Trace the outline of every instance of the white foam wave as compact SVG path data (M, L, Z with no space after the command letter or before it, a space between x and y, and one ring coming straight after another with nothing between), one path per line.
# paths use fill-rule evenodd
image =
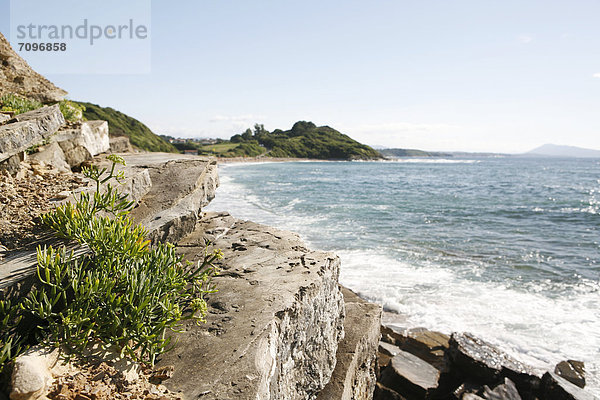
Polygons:
M382 304L386 309L395 311L401 314L398 318L399 324L412 327L421 326L445 332L468 331L493 343L522 361L540 369L551 369L558 362L567 358L585 361L590 381L589 386L596 394L600 393L600 300L598 284L571 291L571 294L556 298L544 296L543 291L519 290L495 283L475 282L463 278L441 265L415 266L373 251L339 251L342 262L341 282L365 297Z

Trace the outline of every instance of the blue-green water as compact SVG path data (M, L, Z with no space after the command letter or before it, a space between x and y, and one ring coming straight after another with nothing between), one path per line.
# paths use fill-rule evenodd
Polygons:
M598 394L600 367L600 160L493 158L466 160L406 160L398 162L299 162L226 165L220 169L222 185L209 209L229 211L235 216L299 232L311 247L336 252L342 259L341 282L365 297L381 303L386 309L399 312L398 323L405 326L422 326L443 331L470 331L537 367L546 368L565 358L585 360L592 388Z

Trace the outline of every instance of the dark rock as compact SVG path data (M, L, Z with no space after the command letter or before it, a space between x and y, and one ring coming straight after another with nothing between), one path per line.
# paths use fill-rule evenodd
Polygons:
M401 349L414 355L429 363L441 371L444 371L446 366L444 356L446 349L448 350L449 336L439 332L428 330L424 328L402 329L390 325L382 328L382 340L395 345Z
M587 392L563 378L552 372L547 372L542 376L541 391L541 398L548 400L592 400L596 398L593 395Z
M389 365L382 371L380 382L384 385L400 394L408 399L423 399L435 391L438 387L440 373L436 368L417 357L407 352L401 350L397 355L393 357Z
M376 385L373 397L373 400L406 400L406 398L402 396L393 390L385 386L378 382Z
M514 383L510 379L506 378L503 384L496 386L493 390L486 386L485 385L484 390L483 397L488 400L521 400L519 393Z
M532 368L516 360L492 345L467 333L453 333L449 343L448 357L451 363L451 369L463 376L480 381L484 384L493 385L499 382L502 378L507 377L515 383L520 393L534 393L539 389L540 379Z
M586 383L585 378L585 370L584 363L580 361L570 360L562 361L556 365L554 372L561 377L581 388L584 388Z
M468 381L461 384L452 392L452 395L446 397L457 399L463 399L467 397L467 395L474 395L478 398L481 398L475 395L482 389L480 384L473 382Z

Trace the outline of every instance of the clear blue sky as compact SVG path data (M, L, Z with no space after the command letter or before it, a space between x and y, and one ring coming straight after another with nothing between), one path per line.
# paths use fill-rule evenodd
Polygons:
M280 1L244 0L216 1L156 1L152 1L152 73L135 75L48 75L49 79L69 92L71 98L113 107L140 119L158 133L189 137L228 137L258 122L268 129L288 128L299 119L332 126L367 144L434 150L452 150L522 152L545 143L565 144L600 149L600 1L483 1L479 0L459 1ZM9 32L8 0L0 0L0 32Z

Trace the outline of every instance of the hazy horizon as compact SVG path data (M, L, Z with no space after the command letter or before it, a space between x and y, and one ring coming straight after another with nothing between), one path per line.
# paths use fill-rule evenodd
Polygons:
M356 0L337 2L274 3L265 1L216 3L184 1L174 4L161 0L152 1L150 74L45 74L49 79L69 92L70 98L112 107L145 122L155 133L183 137L229 137L259 122L267 129L289 129L298 119L331 126L365 144L436 151L523 153L548 142L600 150L600 118L596 115L600 86L600 29L597 23L600 3L589 1L480 2L473 0L448 3L389 1L368 4ZM10 36L9 0L0 0L0 33ZM87 14L75 6L59 11L75 21L94 16L91 3ZM89 57L118 57L94 47ZM125 19L126 11L113 8L103 12ZM43 73L44 65L31 62L33 68ZM56 7L66 4L66 0L56 2Z

